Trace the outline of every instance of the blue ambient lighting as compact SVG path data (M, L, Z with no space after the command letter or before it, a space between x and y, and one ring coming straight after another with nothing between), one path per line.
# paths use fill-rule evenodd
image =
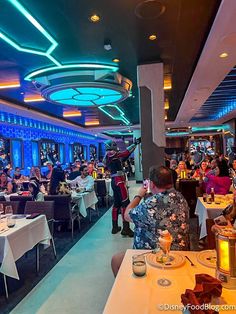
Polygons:
M122 121L124 124L129 125L130 123L130 122L125 116L124 112L116 105L105 105L107 106L102 106L98 107L101 111L110 117L114 120Z
M101 69L101 70L105 69L110 70L114 72L118 71L119 67L104 64L100 64L84 63L76 63L78 64L63 65L44 68L37 70L28 74L24 79L28 81L29 81L38 76L46 73L51 72L58 70L62 70L75 69Z
M8 0L32 25L46 38L47 38L51 44L49 48L45 51L34 49L25 48L19 43L17 43L8 36L2 32L0 32L0 38L1 38L7 43L17 50L23 52L39 55L44 56L51 60L52 62L58 66L61 66L60 62L55 59L51 54L55 49L58 45L58 44L54 39L38 22L20 3L16 0Z
M66 88L49 94L50 99L55 102L60 104L64 104L74 106L95 106L108 104L113 103L118 101L122 98L122 94L118 91L111 89L106 88L88 87L85 88L81 87L79 88Z

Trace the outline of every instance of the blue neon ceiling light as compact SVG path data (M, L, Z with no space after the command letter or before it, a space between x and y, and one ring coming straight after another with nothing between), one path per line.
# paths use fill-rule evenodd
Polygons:
M123 97L122 93L116 90L111 89L107 88L91 87L81 87L77 88L66 88L59 90L53 91L48 94L46 98L50 100L59 104L84 107L85 106L96 106L113 103L113 102L117 102Z
M61 66L61 63L52 56L51 55L51 54L55 49L58 45L58 44L54 39L38 22L20 3L16 0L8 0L8 2L12 4L32 25L39 30L39 31L44 37L48 39L51 44L49 48L45 52L40 50L34 49L25 48L18 43L17 43L8 36L1 31L0 34L0 38L1 38L7 43L17 50L23 52L39 55L44 56L51 60L52 62L58 66Z
M125 125L130 125L130 121L125 117L125 113L118 107L120 106L114 105L107 105L103 106L99 106L98 108L104 113L114 120L122 121ZM114 111L117 111L117 115L114 115Z
M52 72L59 69L61 70L65 70L82 69L93 69L110 70L114 72L118 71L118 67L111 65L102 64L84 63L76 63L78 64L62 65L59 67L54 66L41 69L35 71L28 74L24 79L28 81L32 80L33 79L39 75L45 74L49 72Z

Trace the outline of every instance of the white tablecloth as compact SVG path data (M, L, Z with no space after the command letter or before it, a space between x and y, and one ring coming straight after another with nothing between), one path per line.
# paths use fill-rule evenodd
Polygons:
M19 194L15 193L11 193L13 194L6 194L2 195L4 196L6 201L10 201L10 197L13 196L19 196Z
M94 191L81 193L78 193L74 191L72 193L72 202L75 203L76 203L76 205L79 210L80 214L84 217L88 216L87 215L87 210L85 209L90 208L95 209L95 206L98 201L97 197ZM74 206L73 210L77 209Z
M230 203L225 202L221 202L221 204L217 204L213 203L212 204L208 204L205 202L204 202L202 197L198 197L197 204L196 203L195 213L198 217L200 229L200 234L199 239L201 239L207 236L206 223L206 219L209 218L215 218L219 216L222 212L229 204Z
M12 228L0 234L0 264L1 262L0 272L12 278L19 279L19 277L15 262L28 251L33 248L36 244L41 243L46 245L50 245L51 234L48 225L45 215L41 215L33 219L16 219L16 225Z
M167 308L171 305L182 306L181 299L181 294L185 292L186 289L193 289L195 285L195 274L205 273L214 277L215 270L204 266L198 263L196 256L197 252L178 252L189 257L196 266L191 266L188 260L186 260L185 264L178 268L166 270L158 269L147 264L147 275L144 277L138 278L132 275L132 256L144 252L139 250L127 250L126 254L118 274L112 288L103 313L108 314L155 314L160 313L165 314L182 313L182 309L173 311ZM236 290L231 290L223 289L221 301L231 305L236 304ZM168 287L162 287L157 284L157 280L163 277L169 279L173 283ZM235 314L235 310L224 312L228 314ZM161 310L161 306L166 306L166 310Z
M107 179L105 180L106 182L106 186L107 194L111 197L113 197L113 191L111 185L111 179Z

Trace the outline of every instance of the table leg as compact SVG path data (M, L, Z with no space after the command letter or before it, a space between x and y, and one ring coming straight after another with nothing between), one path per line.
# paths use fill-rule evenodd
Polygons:
M4 282L5 292L6 298L7 300L9 296L8 292L7 279L5 274L3 274Z

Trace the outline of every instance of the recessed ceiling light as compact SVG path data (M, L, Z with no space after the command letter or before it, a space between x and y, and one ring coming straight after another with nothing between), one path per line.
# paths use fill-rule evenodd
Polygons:
M119 63L120 61L120 59L118 58L114 58L112 61L116 63Z
M157 39L157 36L154 34L153 34L149 36L149 40L153 41Z
M100 19L100 18L97 14L93 14L93 15L89 17L89 20L94 23L97 23Z
M228 57L228 53L225 52L219 55L220 58L224 58Z

